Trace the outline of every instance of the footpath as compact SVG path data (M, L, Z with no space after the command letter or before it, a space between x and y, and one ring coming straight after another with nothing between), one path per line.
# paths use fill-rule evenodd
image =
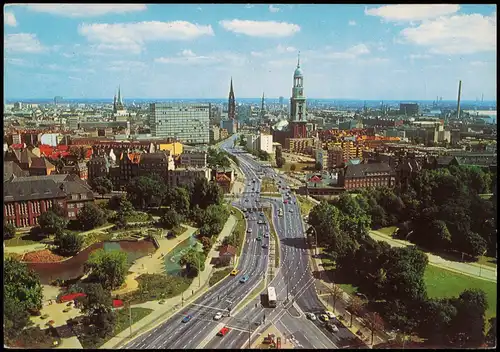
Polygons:
M363 335L362 341L371 348L371 331L365 327L359 317L354 316L352 326L350 326L350 314L346 309L348 303L351 298L351 296L345 292L343 292L342 298L336 301L335 310L333 307L330 293L333 289L334 284L326 277L327 273L323 269L321 259L310 257L315 271L317 271L319 279L315 284L316 291L319 298L328 310L332 311L337 316L343 315L344 319L342 322L354 335L359 336L356 332L360 331ZM374 334L374 344L384 343L388 340L386 335L376 331Z
M208 283L213 270L213 265L210 263L213 256L218 257L218 253L216 249L218 247L218 243L222 243L223 239L231 234L237 222L235 215L230 215L212 248L205 262L205 269L192 282L188 289L181 294L166 300L163 305L159 304L159 300L156 300L134 305L132 307L150 308L154 311L148 315L132 325L132 335L130 335L130 328L126 329L116 336L111 339L100 347L102 349L112 349L119 348L128 343L140 335L162 324L171 316L175 314L184 307L204 294L209 288ZM160 248L156 253L161 253L166 254L176 246L163 249L161 240L159 240ZM177 244L188 238L195 232L187 231L177 238L183 238ZM142 263L135 263L142 267ZM150 258L146 256L144 259Z
M483 265L476 263L467 263L447 260L435 254L424 252L427 256L429 260L429 264L447 270L469 276L493 282L497 282L497 268ZM370 235L374 240L387 242L390 246L397 247L413 246L414 245L410 242L398 239L395 239L391 236L375 230L371 230Z

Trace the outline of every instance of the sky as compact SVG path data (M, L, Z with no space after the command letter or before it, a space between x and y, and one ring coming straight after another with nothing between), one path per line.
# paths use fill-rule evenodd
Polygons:
M4 6L4 90L6 98L51 98L58 95L67 98L113 98L119 84L125 101L130 98L227 98L232 76L236 99L261 97L263 92L268 98L290 97L298 53L304 76L304 92L307 97L319 99L416 100L432 100L439 96L446 100L457 99L458 80L462 80L462 100L474 100L484 95L484 100L496 100L496 5L348 5L326 4L317 5L257 4L167 4L28 4Z

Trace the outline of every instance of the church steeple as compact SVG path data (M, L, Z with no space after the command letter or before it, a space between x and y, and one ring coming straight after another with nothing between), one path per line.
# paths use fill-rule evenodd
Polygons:
M304 79L302 70L300 66L300 53L299 51L296 70L294 71L293 82L292 94L291 101L291 121L306 121L306 99L304 95L303 84L303 79Z
M235 98L233 88L232 76L231 78L230 85L229 99L228 102L228 117L230 120L234 120L235 118L235 112L236 108L235 107Z
M120 85L118 88L118 102L121 104L123 104L121 96Z

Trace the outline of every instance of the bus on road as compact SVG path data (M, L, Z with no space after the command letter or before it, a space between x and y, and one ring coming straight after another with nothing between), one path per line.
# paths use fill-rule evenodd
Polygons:
M277 302L276 301L276 295L275 288L270 286L269 286L267 292L268 299L268 303L269 307L273 308L276 307Z

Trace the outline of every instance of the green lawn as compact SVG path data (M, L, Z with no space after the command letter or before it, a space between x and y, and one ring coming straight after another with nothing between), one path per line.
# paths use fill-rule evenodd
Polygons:
M397 228L396 226L391 226L387 227L381 228L375 231L378 231L389 236L393 236L392 235Z
M264 208L264 213L269 223L270 227L271 235L273 236L275 243L275 267L277 268L279 267L280 259L279 243L279 239L276 233L272 220L271 208Z
M230 268L226 268L221 270L215 271L212 275L209 280L209 286L211 287L216 284L220 281L226 277L231 273L232 269L232 267Z
M35 236L28 233L25 233L21 234L17 234L14 238L3 241L6 247L21 246L29 245L39 243L41 238L39 238L35 234Z
M335 265L333 261L331 259L322 257L324 258L320 259L322 260L323 268L327 274L328 275L332 277L334 282L345 292L351 295L357 292L358 291L357 287L347 282L350 281L341 277L337 274L335 272ZM322 252L322 249L320 249L320 252Z
M243 247L243 242L245 238L246 224L246 222L242 213L240 210L232 206L230 206L230 208L237 219L237 223L233 231L234 236L236 236L236 246L235 246L239 251L238 257L240 257L242 253Z
M274 193L279 192L274 180L266 177L265 176L262 180L261 188L261 192L270 193Z
M284 172L289 172L290 170L291 165L295 165L296 168L295 171L302 171L307 168L312 169L315 167L315 163L313 162L308 163L294 162L286 162L281 169L280 167L279 170L286 171Z
M303 216L308 215L312 209L315 205L312 201L305 197L304 196L296 195L297 199L299 202L301 213Z
M132 214L126 217L126 220L129 222L144 222L151 221L151 218L149 214L142 212L133 212Z
M496 306L497 294L496 283L479 279L453 272L430 265L428 265L425 271L424 278L427 287L427 291L429 298L434 298L457 297L464 289L473 288L482 289L486 294L489 307L486 313L486 319L496 316Z

